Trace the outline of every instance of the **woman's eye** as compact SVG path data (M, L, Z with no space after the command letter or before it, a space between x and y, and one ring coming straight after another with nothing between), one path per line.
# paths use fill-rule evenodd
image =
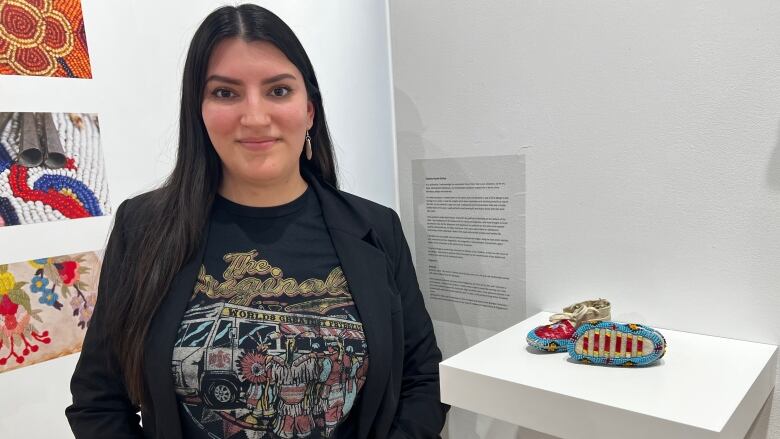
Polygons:
M271 94L276 97L283 97L287 95L290 91L291 90L287 87L276 87L271 90Z
M215 97L220 98L230 98L235 96L233 92L229 90L225 89L217 89L212 92L212 93Z

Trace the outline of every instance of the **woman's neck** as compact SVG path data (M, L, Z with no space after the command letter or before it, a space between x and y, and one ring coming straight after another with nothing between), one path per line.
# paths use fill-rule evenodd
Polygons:
M229 177L224 176L219 188L218 193L225 198L233 202L243 205L253 207L270 207L282 205L290 202L301 196L306 190L308 185L304 179L298 174L291 178L281 181L262 183L238 181Z

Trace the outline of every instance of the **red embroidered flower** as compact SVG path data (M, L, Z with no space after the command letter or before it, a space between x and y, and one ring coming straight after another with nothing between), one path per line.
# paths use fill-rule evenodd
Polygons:
M0 299L0 315L11 316L15 316L18 309L18 305L12 302L8 296L9 295L2 295Z
M18 322L14 314L10 314L12 315L6 315L4 319L5 321L5 326L8 331L13 331L17 328L18 324Z
M66 262L59 263L54 266L56 266L61 279L64 284L69 286L78 281L79 277L78 269L79 267L78 263L74 261L64 261Z

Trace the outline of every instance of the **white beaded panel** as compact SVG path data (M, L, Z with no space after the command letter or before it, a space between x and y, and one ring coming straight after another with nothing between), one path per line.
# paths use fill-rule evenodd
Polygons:
M74 160L76 169L49 169L44 166L28 168L28 185L31 189L42 175L61 175L73 178L85 184L94 194L104 215L111 213L102 151L100 145L100 133L97 115L93 114L61 113L51 113L67 158ZM21 224L27 224L66 219L62 213L39 201L26 201L14 195L9 182L10 168L0 172L0 197L8 199L15 210ZM18 123L19 113L16 113L13 119L0 134L0 145L16 162L18 152L19 134Z

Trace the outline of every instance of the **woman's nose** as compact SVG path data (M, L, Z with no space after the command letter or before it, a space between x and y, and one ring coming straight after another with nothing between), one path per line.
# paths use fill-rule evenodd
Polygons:
M270 107L269 103L266 102L260 97L249 96L246 100L242 110L241 120L241 124L247 126L262 126L269 125L271 121Z

